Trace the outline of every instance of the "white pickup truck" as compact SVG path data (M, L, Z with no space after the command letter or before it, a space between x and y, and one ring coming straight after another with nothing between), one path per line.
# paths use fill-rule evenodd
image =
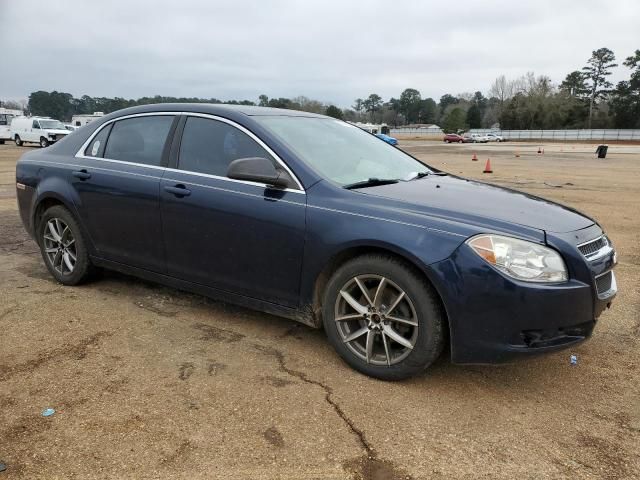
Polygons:
M43 148L63 138L70 133L59 120L43 117L17 117L12 120L10 127L10 138L14 141L17 146L22 146L25 142L38 143Z

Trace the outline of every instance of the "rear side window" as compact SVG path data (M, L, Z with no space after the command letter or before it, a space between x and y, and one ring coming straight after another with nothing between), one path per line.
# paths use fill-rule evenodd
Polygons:
M226 176L229 164L234 160L241 158L254 157L271 158L267 151L245 133L226 123L210 119L195 117L189 117L186 122L181 141L179 159L179 169L219 176Z
M174 116L145 116L120 120L115 123L111 130L104 153L105 158L156 166L161 166L163 150Z
M84 155L92 157L103 157L106 144L109 133L112 127L112 123L102 129L92 140L85 150Z

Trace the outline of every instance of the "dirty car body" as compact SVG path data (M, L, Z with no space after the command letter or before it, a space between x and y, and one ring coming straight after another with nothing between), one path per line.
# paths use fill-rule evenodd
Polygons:
M444 316L453 363L494 363L565 348L589 338L600 314L616 295L614 248L599 225L592 219L568 207L515 191L455 176L427 166L423 176L369 184L366 188L345 188L345 184L328 178L286 139L289 122L337 122L330 128L356 128L340 121L308 113L264 108L195 104L164 104L130 108L105 116L50 147L25 154L16 165L18 207L25 227L35 237L43 211L52 205L62 205L77 219L93 264L297 320L314 327L321 326L322 292L333 271L350 258L372 252L392 256L410 267L435 289ZM245 134L272 159L289 183L275 187L266 183L233 179L220 172L199 173L196 159L189 166L183 161L188 134L197 137L201 121L213 120ZM500 239L514 239L558 254L567 276L549 283L515 278L491 262L469 242L488 235ZM143 155L123 159L114 136L117 129L147 118L154 118L153 135L163 136L154 161ZM398 150L371 137L385 152ZM326 145L328 155L341 144Z

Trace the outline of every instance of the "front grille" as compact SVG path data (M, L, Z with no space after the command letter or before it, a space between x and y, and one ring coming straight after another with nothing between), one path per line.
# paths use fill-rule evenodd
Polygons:
M612 286L612 272L610 271L605 274L600 276L596 278L596 283L597 293L602 294L608 292Z
M594 254L604 247L608 245L608 242L605 236L602 236L592 241L579 246L578 248L582 254L586 257L588 257Z

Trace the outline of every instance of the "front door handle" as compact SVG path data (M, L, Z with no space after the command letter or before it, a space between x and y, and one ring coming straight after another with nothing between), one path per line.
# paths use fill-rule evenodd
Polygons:
M178 197L183 197L191 195L191 191L187 189L184 185L180 184L173 186L165 186L164 189L166 192L171 193Z
M77 171L73 171L72 174L73 176L82 180L86 180L90 178L91 178L91 174L86 171L88 170L82 169L84 170Z

